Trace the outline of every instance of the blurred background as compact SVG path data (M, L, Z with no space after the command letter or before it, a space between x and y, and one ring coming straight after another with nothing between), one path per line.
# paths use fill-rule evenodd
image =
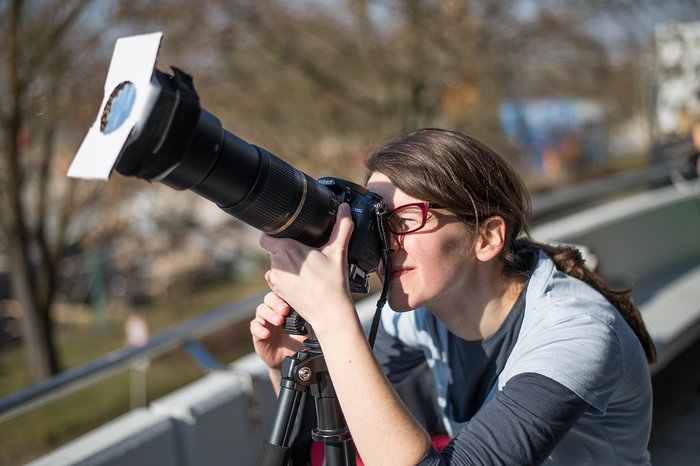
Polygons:
M420 127L443 127L468 132L506 156L520 171L535 194L599 176L652 164L668 157L683 159L689 175L696 169L700 107L700 0L468 0L209 0L193 1L0 0L0 398L168 328L200 313L263 289L266 258L257 244L259 233L193 194L115 175L108 183L68 180L66 170L97 114L115 40L120 36L164 31L157 68L167 72L174 65L192 75L203 107L221 119L225 128L253 144L260 145L315 178L330 175L364 183L363 159L372 149L398 135ZM131 408L129 374L123 374L0 425L0 465L15 464L52 449ZM202 373L180 350L150 363L145 402L198 378ZM246 324L223 329L202 342L215 356L229 361L251 350Z

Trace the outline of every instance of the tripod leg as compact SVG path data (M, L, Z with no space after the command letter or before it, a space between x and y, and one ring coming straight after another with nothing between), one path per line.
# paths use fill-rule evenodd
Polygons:
M263 444L258 462L258 466L287 465L290 453L290 438L302 398L305 393L305 388L296 384L292 375L299 361L298 357L287 357L283 365L280 390L276 405L274 418L268 441Z
M356 454L353 442L328 373L324 370L316 374L319 378L318 383L309 388L316 401L317 421L317 427L312 432L312 438L318 442L322 442L324 446L325 464L329 466L356 465Z
M276 445L288 446L289 439L299 407L303 393L290 389L282 387L277 402L276 409L276 413L271 430L270 435L269 442Z

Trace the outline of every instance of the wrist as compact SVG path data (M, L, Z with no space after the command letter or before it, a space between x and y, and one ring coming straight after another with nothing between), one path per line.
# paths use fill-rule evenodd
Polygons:
M352 298L349 294L345 295L335 294L328 295L321 299L314 301L321 304L315 304L316 308L323 308L321 309L309 309L305 307L303 312L297 311L314 330L316 334L330 332L338 328L342 328L347 325L352 319L356 319L357 315Z
M315 333L319 341L332 341L343 338L354 332L360 333L364 336L364 332L356 310L352 302L349 302L341 307L334 308L333 312L328 313L314 325L312 324Z
M279 369L275 369L268 366L268 376L276 395L278 396L281 382L281 372Z

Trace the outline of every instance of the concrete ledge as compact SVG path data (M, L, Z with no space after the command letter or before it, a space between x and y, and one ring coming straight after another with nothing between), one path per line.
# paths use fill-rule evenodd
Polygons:
M257 450L249 446L261 442L262 430L252 428L259 424L253 418L252 387L250 377L230 372L221 371L212 373L152 403L149 408L154 414L170 417L174 422L178 448L183 464L187 466L204 465L212 466L238 464L253 464L256 458Z
M649 325L653 336L656 342L662 345L666 345L672 342L673 338L692 326L700 317L700 266L681 276L668 285L662 288L653 296L640 306L642 310L645 322Z
M621 199L540 225L532 229L532 237L544 241L557 241L585 245L599 258L602 274L615 286L627 287L633 285L647 286L652 279L675 272L678 266L694 260L696 265L700 262L700 200L697 194L682 192L673 187L666 187Z
M178 466L182 464L177 454L176 439L173 421L166 416L154 413L144 409L138 409L123 415L31 463L30 466L66 466L70 465L111 466L120 466L127 465L134 466L171 465Z
M640 309L648 329L657 347L658 360L651 370L657 372L664 367L689 345L700 336L700 266L685 273L669 284L659 289L651 298L640 304Z

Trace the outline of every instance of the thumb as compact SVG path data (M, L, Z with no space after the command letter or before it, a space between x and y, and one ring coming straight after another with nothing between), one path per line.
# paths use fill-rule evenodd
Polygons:
M335 223L329 239L326 245L332 247L339 248L346 253L352 233L354 229L354 226L352 218L350 214L350 206L346 203L341 203L338 209Z

